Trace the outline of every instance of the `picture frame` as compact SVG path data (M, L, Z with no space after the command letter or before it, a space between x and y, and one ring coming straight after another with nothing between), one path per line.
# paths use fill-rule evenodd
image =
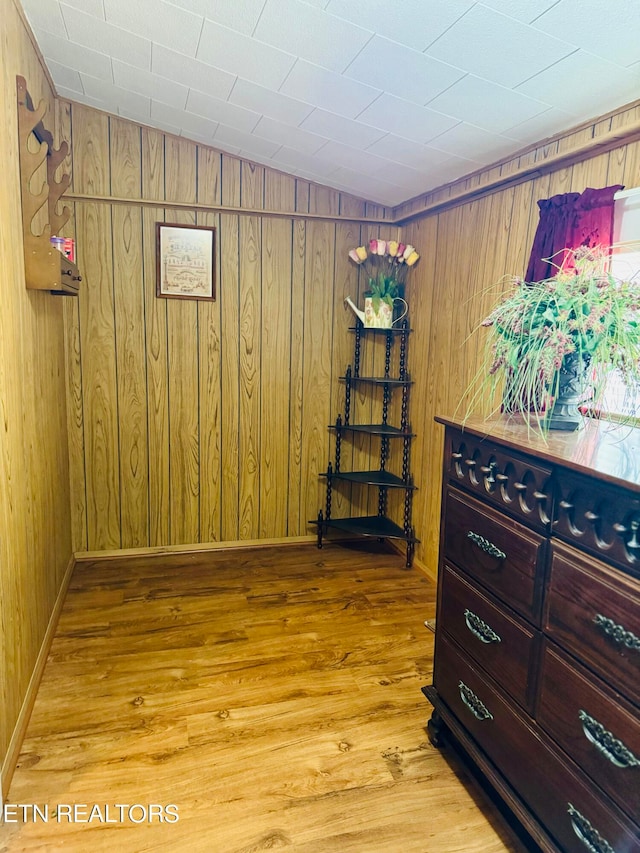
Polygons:
M174 223L156 222L156 297L161 298L170 298L215 301L216 297L215 262L215 227Z

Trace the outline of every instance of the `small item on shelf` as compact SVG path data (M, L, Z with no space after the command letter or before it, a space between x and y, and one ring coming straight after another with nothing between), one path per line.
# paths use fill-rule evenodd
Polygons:
M372 239L369 243L369 250L363 245L349 251L349 258L359 266L365 264L369 266L367 290L364 292L365 306L364 312L359 311L348 296L345 300L366 328L390 328L405 317L409 309L403 298L405 281L408 270L418 261L420 256L413 246L403 244L393 240ZM404 311L394 318L394 308L398 302L404 305Z
M64 254L64 249L65 239L61 237L55 236L51 236L50 243L59 251Z
M349 296L344 299L345 305L348 305L361 322L365 328L378 328L389 329L402 320L406 315L408 311L408 306L405 300L400 297L395 297L392 303L380 301L377 310L374 306L374 297L369 296L365 296L365 312L359 311ZM395 319L393 319L394 308L397 301L404 305L404 311Z
M64 243L62 251L65 256L70 262L75 263L75 240L72 238L64 238Z

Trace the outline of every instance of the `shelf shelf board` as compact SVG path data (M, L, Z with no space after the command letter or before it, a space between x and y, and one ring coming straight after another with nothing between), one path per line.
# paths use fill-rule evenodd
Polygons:
M412 438L416 434L396 427L385 424L378 423L376 424L366 424L348 425L342 424L338 427L337 425L329 425L329 429L338 432L353 432L384 436L390 438Z
M369 471L364 471L332 472L331 476L332 480L340 480L369 485L392 488L396 488L413 490L417 487L407 484L402 478L386 471L378 470L371 470ZM329 476L326 472L320 475L326 478Z
M413 384L412 380L408 379L402 379L391 377L365 376L352 376L348 378L352 385L356 383L365 383L377 385L400 386L408 386ZM347 381L347 376L340 376L340 381Z
M326 527L368 537L397 539L417 543L421 540L407 536L402 528L386 517L382 516L367 516L365 517L357 517L339 518L321 521L315 520L309 522L316 525L321 524Z
M373 327L368 327L361 325L359 329L360 333L373 334L388 334L390 333L395 335L402 334L410 334L413 330L409 328L404 329L401 327L393 327L385 329ZM356 326L350 326L348 330L354 332L358 330Z

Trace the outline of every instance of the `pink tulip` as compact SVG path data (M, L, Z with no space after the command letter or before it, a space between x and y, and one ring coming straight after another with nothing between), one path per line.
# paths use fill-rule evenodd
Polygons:
M369 251L373 254L377 254L378 240L376 239L371 239L369 243Z
M378 239L377 244L377 254L380 256L384 256L387 251L387 245L386 241Z
M406 247L404 243L398 243L397 256L399 260L402 257Z
M349 258L353 260L356 264L360 264L362 262L358 255L357 249L353 249L349 251Z

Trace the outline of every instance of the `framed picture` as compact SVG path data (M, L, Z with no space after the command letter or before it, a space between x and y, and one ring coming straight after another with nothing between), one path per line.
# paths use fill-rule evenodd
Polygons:
M215 227L176 224L156 222L156 297L209 300L215 300Z

